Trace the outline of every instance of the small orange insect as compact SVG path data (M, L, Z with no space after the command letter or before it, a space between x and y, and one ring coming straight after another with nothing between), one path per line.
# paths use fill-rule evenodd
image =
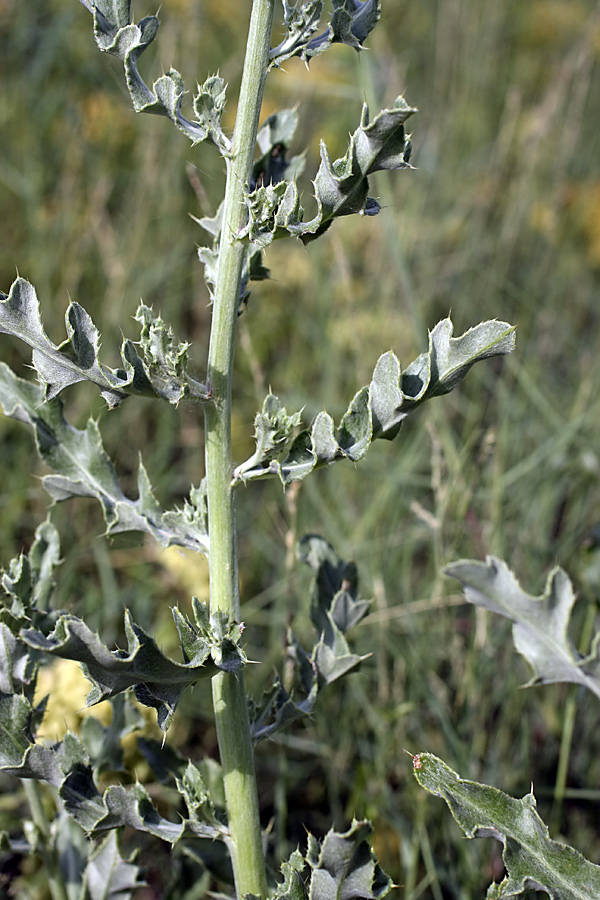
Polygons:
M405 752L410 756L413 761L413 769L420 769L422 765L420 754L414 755L409 752L406 748L404 752Z

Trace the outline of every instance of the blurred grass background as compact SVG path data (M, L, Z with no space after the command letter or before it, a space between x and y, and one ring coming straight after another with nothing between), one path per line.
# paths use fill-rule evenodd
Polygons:
M518 324L518 348L510 360L478 365L460 389L409 419L396 443L377 443L362 464L318 472L284 496L275 482L250 486L239 493L241 574L249 657L263 662L248 674L257 695L278 662L290 619L303 635L310 576L293 561L293 542L306 531L318 531L360 566L364 594L375 598L372 614L354 635L358 651L374 653L361 672L324 695L313 721L259 749L257 761L274 860L304 839L304 824L320 835L333 823L344 828L353 816L370 816L376 824L376 850L404 900L471 900L503 874L498 843L465 842L442 803L416 788L404 749L437 753L461 773L522 797L533 782L541 813L559 836L599 863L600 736L595 698L562 685L520 691L530 674L511 646L509 624L463 605L456 587L440 574L443 564L460 557L503 556L530 593L541 593L549 568L559 563L571 574L580 598L572 637L598 599L600 364L598 283L600 274L600 4L586 0L501 0L493 5L471 0L386 0L381 24L360 56L337 46L306 68L294 59L268 79L265 114L298 104L301 125L294 152L307 151L307 173L316 171L320 137L340 156L366 98L374 112L401 93L421 111L412 121L415 171L375 177L371 189L385 208L376 219L346 219L308 249L285 241L266 255L274 280L256 287L240 323L234 430L238 459L250 451L253 416L269 386L293 409L341 415L356 390L368 381L379 354L392 347L406 365L426 347L427 330L451 311L457 335L486 317ZM0 289L7 291L17 271L36 285L50 338L61 341L68 297L83 303L103 333L104 360L116 366L121 334L137 337L132 317L141 297L188 339L200 374L206 358L210 311L195 248L204 236L190 217L214 213L224 188L220 161L210 148L192 148L168 122L132 113L117 62L96 52L89 14L74 0L0 0ZM167 647L174 642L168 606L206 594L206 567L175 552L163 553L136 535L106 542L99 509L83 501L54 510L64 547L56 604L84 617L109 642L119 639L124 606ZM132 492L140 449L162 503L177 503L202 476L202 415L192 406L178 411L132 398L110 415L93 391L78 387L65 396L68 418L80 428L92 410ZM230 85L226 122L232 128L246 22L235 0L167 0L161 10L161 32L141 63L149 81L174 65L191 88L217 69ZM3 566L29 542L48 505L30 435L18 423L1 419L0 525ZM193 692L170 739L191 755L216 752L207 698ZM44 896L43 874L33 866L11 876L15 896ZM569 708L575 710L575 741L562 744L569 792L563 802L553 790ZM155 843L148 843L141 857L149 866L148 898L164 896ZM26 348L0 335L1 357L26 374L30 357ZM8 781L0 807L0 827L13 827L20 799ZM140 1L136 18L155 10ZM68 714L58 709L55 729Z

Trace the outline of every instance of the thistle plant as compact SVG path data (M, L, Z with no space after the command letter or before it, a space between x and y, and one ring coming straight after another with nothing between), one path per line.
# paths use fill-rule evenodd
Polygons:
M123 340L120 366L113 369L100 360L100 334L86 310L74 301L65 313L66 339L58 345L48 339L35 289L21 277L0 298L0 330L30 344L37 381L24 380L0 364L0 402L5 414L31 427L41 459L51 471L42 481L53 503L89 496L100 502L108 535L141 531L164 547L176 545L208 556L210 572L210 604L192 600L193 617L172 609L181 650L178 661L164 654L153 638L124 610L125 649L110 649L82 618L53 608L52 595L60 559L59 536L50 512L28 549L4 569L0 655L0 771L22 781L32 814L20 837L4 836L4 849L37 855L45 864L52 899L130 897L143 880L143 871L120 847L124 826L186 850L222 887L228 871L237 897L326 898L336 896L380 898L393 887L371 850L372 825L366 821L351 821L346 831L307 837L307 845L269 867L253 762L254 745L311 714L321 691L360 666L364 657L352 651L346 634L366 615L370 603L359 596L356 566L340 558L325 538L311 534L299 541L298 556L314 573L310 613L316 640L308 649L290 632L285 671L259 699L246 688L244 627L239 587L235 506L241 487L265 479L278 479L284 489L320 468L362 460L375 439L397 440L406 417L428 400L452 391L476 362L512 351L515 329L502 321L484 322L456 338L449 318L430 331L428 348L405 368L391 350L374 362L371 380L355 392L338 424L325 410L307 425L300 410L291 412L270 392L255 417L255 451L239 462L231 440L232 390L237 322L248 301L251 284L269 278L264 255L272 241L296 237L306 245L326 237L338 217L355 215L357 228L367 228L381 206L370 193L369 177L378 170L411 170L411 143L405 125L416 111L400 96L373 117L365 104L344 156L334 160L323 143L313 184L316 213L306 218L297 182L305 158L290 155L297 120L297 110L283 110L260 122L265 82L292 56L306 62L342 43L359 52L381 16L378 0L334 0L327 18L321 0L283 4L282 36L273 47L274 0L253 0L234 130L230 137L221 124L227 89L221 76L211 75L198 87L189 112L182 77L173 68L149 86L138 69L142 54L158 34L156 15L132 23L129 0L81 0L93 18L93 32L98 49L121 59L134 110L168 118L195 146L204 142L222 157L227 179L224 199L214 217L198 220L209 240L198 251L213 302L207 371L196 379L188 342L180 341L161 317L143 303L138 306L139 341ZM204 477L191 490L182 508L163 508L156 499L149 474L140 459L135 500L124 493L94 418L81 431L66 421L60 394L84 380L96 386L115 417L137 398L201 405L205 421ZM181 803L178 818L162 815L143 784L101 786L101 776L123 769L122 739L140 724L134 701L154 710L166 740L184 690L211 691L220 760L188 760L167 743L140 738L139 745L155 777L175 788ZM111 700L112 724L87 719L80 736L70 733L50 747L35 739L45 708L34 700L37 670L47 656L78 661L91 684L87 705ZM416 778L449 799L455 774L432 756L414 756ZM471 830L507 839L500 825L475 824ZM176 885L169 896L184 896Z

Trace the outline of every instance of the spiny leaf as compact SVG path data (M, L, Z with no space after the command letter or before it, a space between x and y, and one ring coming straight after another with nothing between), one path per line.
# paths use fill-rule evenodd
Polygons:
M557 567L549 574L544 593L536 598L524 592L513 573L503 561L493 557L487 557L486 562L463 560L448 565L443 571L463 584L467 601L513 620L513 639L517 650L529 663L534 673L529 685L568 682L585 686L600 698L600 632L595 637L590 654L584 657L574 647L568 635L569 622L576 599L571 582L565 572Z
M332 34L332 42L345 43L357 50L363 49L362 43L375 27L380 17L381 11L381 0L333 0L333 13L330 26Z
M508 874L500 884L491 884L487 894L488 900L503 900L523 895L527 890L545 891L552 900L589 900L600 896L600 867L594 865L569 846L551 840L546 826L538 815L533 792L518 800L493 787L462 779L442 761L429 753L421 753L413 757L414 773L417 782L428 791L445 800L455 820L468 838L492 837L504 844L503 859Z
M198 257L204 268L204 277L213 298L218 275L218 265L222 223L223 203L221 203L214 217L192 218L213 237L212 246L201 245L198 249ZM267 280L270 276L270 270L264 266L261 248L258 244L246 243L243 249L243 259L238 306L240 314L248 301L250 295L249 282Z
M288 448L292 441L295 429L301 424L301 413L297 412L290 416L277 397L269 393L264 401L262 411L255 416L255 430L256 450L252 457L243 464L243 469L251 470L257 465L263 466L267 461L276 459Z
M371 601L357 598L358 580L356 565L342 560L326 540L317 535L311 534L303 537L298 545L298 558L312 568L314 576L311 598L311 620L319 637L309 655L290 631L288 635L288 659L293 665L293 684L285 686L277 675L272 685L265 693L258 704L251 704L251 728L254 741L268 737L297 720L311 714L320 689L357 668L367 657L352 653L344 634L366 615Z
M102 795L96 788L90 766L80 765L70 770L60 785L59 794L67 811L92 838L126 825L139 831L144 831L174 845L184 835L214 839L222 836L225 832L224 827L202 822L196 816L192 819L183 818L175 824L159 814L144 787L138 783L129 787L118 785L111 786Z
M311 567L315 575L312 592L310 616L320 638L313 649L312 658L322 681L329 684L356 668L366 657L352 653L344 635L348 629L359 622L368 612L370 601L357 599L358 577L355 564L341 559L330 544L324 538L311 533L301 539L298 549L299 559Z
M295 180L285 180L257 187L247 198L249 220L239 236L263 249L273 240L291 235L299 238L306 244L323 234L337 217L356 213L369 216L376 215L380 209L378 201L368 195L369 188L368 175L381 170L410 168L411 143L405 131L404 122L417 111L408 105L402 97L398 97L392 108L383 110L370 123L368 105L363 105L360 125L351 137L347 152L344 157L332 161L326 146L321 141L321 163L313 184L317 208L317 215L308 222L304 222L304 214Z
M153 835L174 845L182 836L216 839L226 836L226 828L215 818L209 797L202 793L198 776L188 769L179 787L188 812L174 824L159 814L143 786L138 784L128 787L113 785L102 794L97 787L89 755L81 740L69 731L62 741L52 747L48 747L34 743L30 725L35 712L25 696L0 694L0 773L46 782L56 788L66 811L90 837L100 837L126 825Z
M195 830L198 835L202 835L208 827L213 829L216 835L223 831L222 823L217 818L212 798L203 778L200 769L189 760L182 778L176 780L178 793L184 799L188 812L187 828Z
M272 735L294 722L311 714L319 691L319 675L316 663L306 652L290 631L288 635L288 657L294 664L294 686L288 690L278 675L276 675L272 686L264 692L259 704L250 703L250 714L252 738L256 742Z
M309 0L301 5L283 0L284 18L284 24L286 28L286 35L277 47L271 49L269 56L271 66L279 66L286 60L297 55L306 62L314 55L325 50L330 46L331 42L317 38L323 49L318 49L318 45L312 39L319 26L323 8L323 0ZM313 42L313 53L308 47Z
M33 711L30 701L26 696L15 692L12 685L7 685L8 689L0 693L0 770L11 772L22 765L25 757L32 743L30 724Z
M171 329L167 327L160 317L155 318L150 308L140 304L135 318L142 324L140 354L131 340L124 340L121 349L121 356L124 368L110 369L99 361L100 335L89 315L78 303L70 303L65 315L67 338L61 345L55 345L46 335L41 319L39 301L33 286L19 277L13 284L8 295L0 293L0 331L20 338L33 348L33 364L44 387L44 397L46 401L54 399L68 386L84 381L90 381L98 386L109 407L116 407L130 394L165 399L176 406L183 398L207 399L207 388L186 374L188 344L177 342Z
M20 694L32 702L35 690L36 680L37 662L23 642L12 632L4 622L0 622L0 692L8 696Z
M284 485L304 478L314 469L341 459L357 461L363 457L373 441L378 438L390 440L396 437L406 416L430 398L448 393L461 381L476 362L494 356L509 353L515 346L515 329L506 322L489 321L479 325L457 338L452 337L453 325L448 318L439 323L429 335L429 351L421 355L403 372L395 354L390 351L382 355L376 364L371 383L356 393L337 430L330 415L324 411L317 416L311 428L294 435L299 413L289 416L277 397L269 395L255 421L257 451L234 470L234 483L277 475ZM277 434L277 440L264 441L265 435Z
M257 141L260 154L253 166L250 191L255 191L258 186L271 186L280 182L287 182L295 179L304 170L304 156L294 156L288 161L286 157L287 151L292 142L297 125L297 112L293 109L284 109L268 117L258 130ZM205 279L212 293L217 281L217 271L223 216L223 203L214 217L193 218L212 238L212 246L200 246L198 250L199 259L204 266ZM270 277L270 273L263 263L261 242L244 243L244 253L240 285L239 306L240 312L248 300L250 293L249 282L265 280Z
M295 849L290 858L282 863L280 868L283 876L283 881L277 885L275 892L273 896L273 900L307 900L308 896L308 891L302 875L305 866L305 862L301 852Z
M48 517L36 530L35 539L27 556L23 554L11 561L7 570L2 571L0 579L2 588L10 600L10 606L0 598L0 609L5 608L12 620L19 626L29 621L33 610L39 611L48 609L48 602L54 588L54 569L61 563L58 532Z
M173 823L158 814L143 786L138 783L128 788L118 785L110 786L102 796L95 785L89 765L81 764L69 771L59 787L59 795L67 811L84 830L89 835L95 837L126 825L139 831L145 831L170 843L174 843L181 837L184 827L182 822Z
M380 0L333 0L333 11L329 25L320 36L313 36L318 29L323 9L323 0L308 0L300 6L296 3L292 4L284 0L284 23L287 29L286 35L280 44L270 52L271 66L278 66L292 56L298 56L308 64L311 58L324 52L334 43L344 43L359 51L363 48L363 42L373 29L379 20L381 9Z
M192 490L183 510L163 511L154 496L145 470L140 460L138 476L138 499L134 501L127 498L121 489L114 467L103 447L97 423L90 418L84 431L74 428L64 418L60 399L45 403L42 388L17 377L8 366L0 362L0 402L6 415L28 424L33 428L38 452L43 461L58 474L43 476L42 483L55 502L75 497L93 497L101 503L109 534L130 531L149 532L162 546L179 545L203 552L208 552L208 537L206 531L205 498L202 488Z
M371 848L373 828L370 822L354 820L349 830L342 834L331 829L320 843L312 834L308 833L307 850L305 856L297 849L281 866L283 881L277 886L272 900L354 900L380 900L392 889L393 883L380 866Z
M353 900L358 897L368 900L377 900L387 895L393 886L393 882L381 868L371 848L373 828L370 822L354 820L348 831L341 833L330 830L321 842L309 833L306 859L309 869L308 889L310 900Z
M130 0L80 0L94 16L94 35L99 49L117 57L123 62L128 89L136 112L146 112L168 117L195 144L205 140L214 143L223 155L228 155L232 144L222 131L221 119L225 103L225 83L219 76L211 76L199 89L194 99L195 120L190 120L181 113L181 105L185 91L182 78L174 68L170 70L156 81L151 89L146 85L137 68L138 59L156 36L160 23L156 16L146 16L136 25L131 21Z
M157 710L158 724L165 732L171 723L178 703L185 689L202 679L210 677L220 670L235 672L245 663L245 657L238 644L239 626L227 627L219 616L208 617L199 603L194 601L195 623L191 622L174 609L173 614L180 636L185 663L178 663L163 654L151 636L133 622L129 613L125 612L125 628L128 650L109 650L83 620L71 615L60 615L53 631L47 635L35 629L24 629L21 633L22 639L31 647L61 658L77 660L93 686L85 703L90 706L133 687L137 699L142 703Z

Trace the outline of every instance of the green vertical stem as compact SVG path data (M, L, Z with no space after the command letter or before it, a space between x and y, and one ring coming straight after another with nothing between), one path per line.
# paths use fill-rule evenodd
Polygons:
M244 68L227 177L217 282L215 291L208 366L208 380L214 401L206 406L206 469L210 539L210 591L212 611L225 611L232 620L240 617L234 498L231 484L232 476L231 425L232 380L236 327L244 249L237 237L246 220L245 187L250 180L270 46L274 0L253 0ZM230 835L230 849L238 898L250 893L266 898L266 879L251 736L243 673L235 675L221 673L213 678L213 701L224 782Z

